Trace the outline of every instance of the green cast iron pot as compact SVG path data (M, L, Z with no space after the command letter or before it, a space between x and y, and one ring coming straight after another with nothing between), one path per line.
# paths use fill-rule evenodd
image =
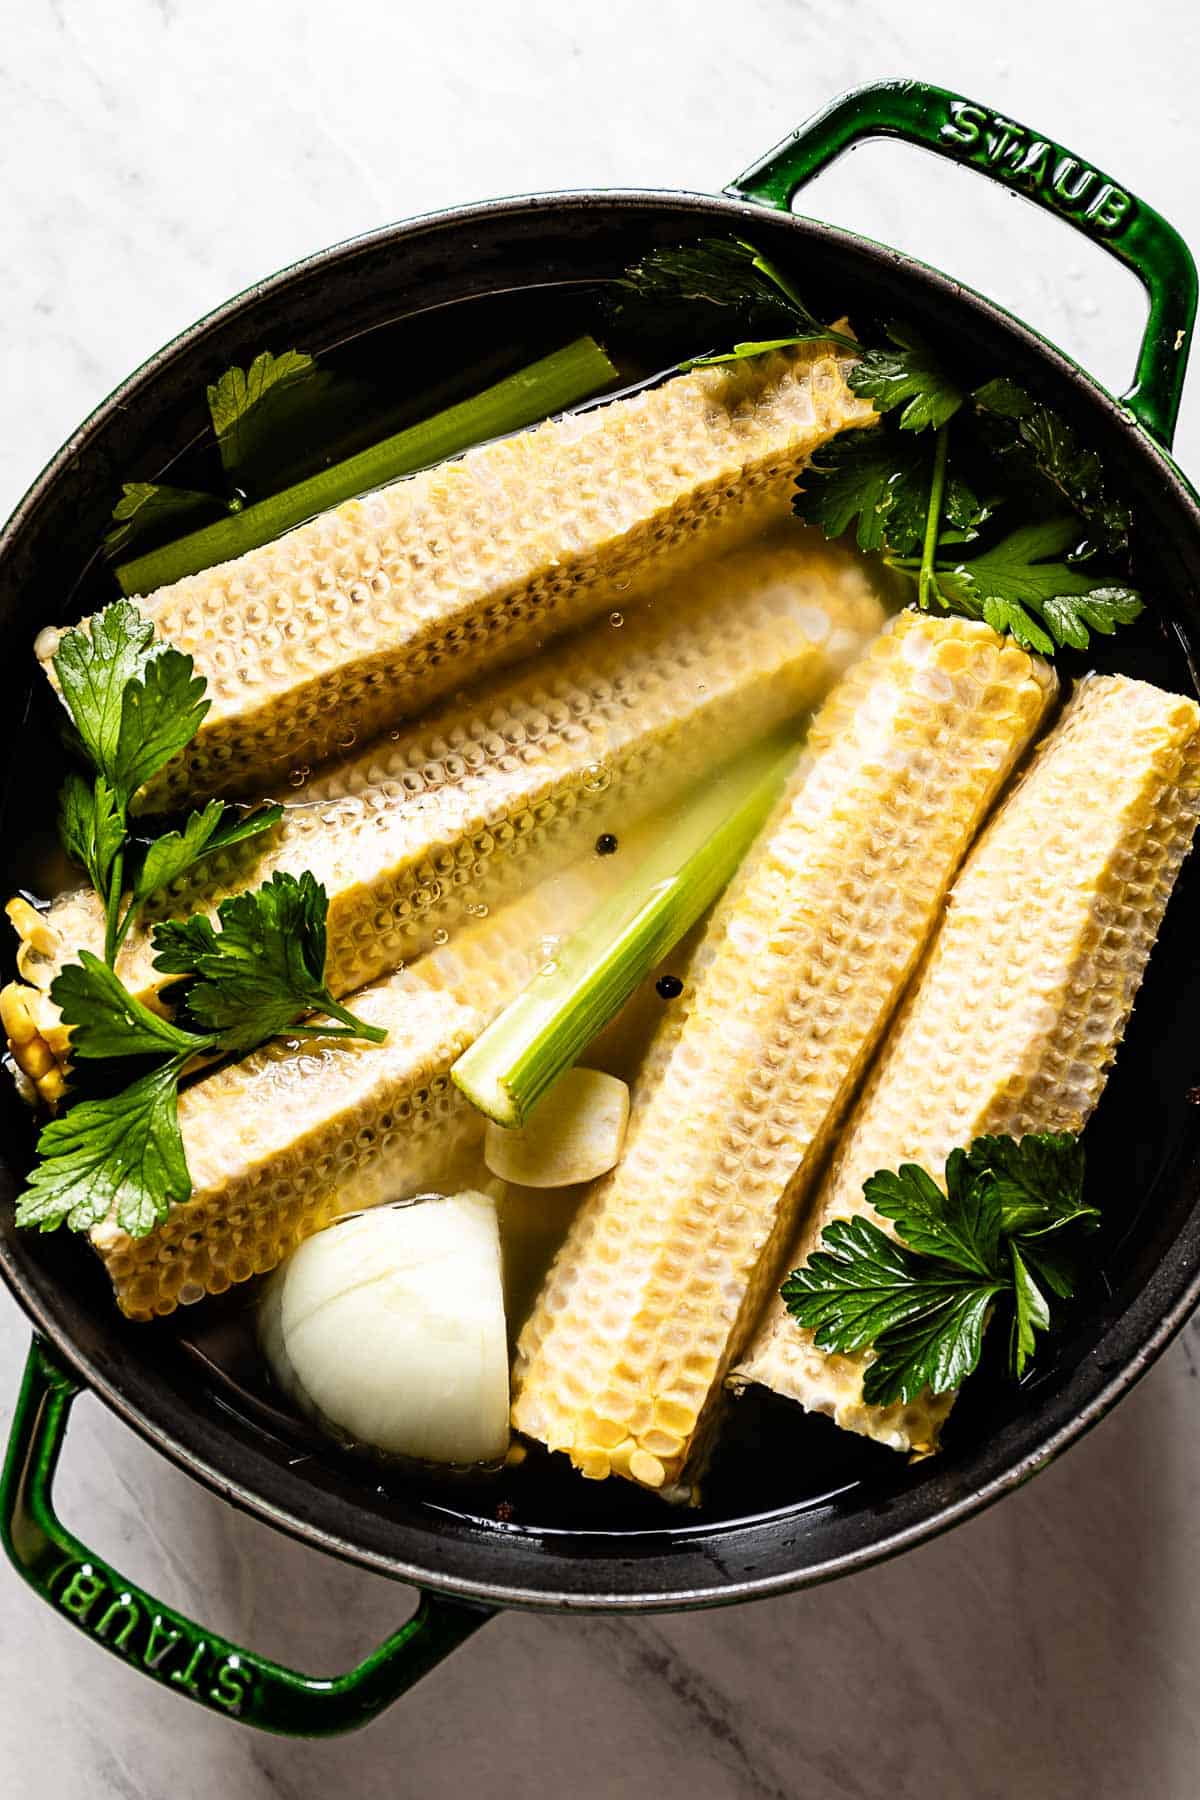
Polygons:
M730 1444L699 1513L675 1514L642 1496L596 1489L533 1457L512 1519L432 1482L385 1481L326 1446L295 1443L299 1425L255 1402L189 1332L122 1322L87 1247L14 1232L12 1200L29 1159L29 1123L13 1108L0 1123L0 1269L36 1331L15 1415L0 1499L0 1527L14 1567L68 1621L132 1667L209 1709L269 1730L306 1735L339 1732L369 1720L500 1608L675 1609L744 1600L832 1578L917 1544L1014 1488L1098 1420L1168 1343L1200 1298L1200 1183L1192 1089L1200 1080L1200 969L1189 924L1198 877L1188 870L1173 901L1126 1043L1088 1142L1108 1223L1098 1292L1058 1340L1044 1370L1019 1392L976 1392L957 1412L942 1456L914 1467L761 1394L733 1409ZM318 254L233 300L152 358L80 428L35 484L0 537L0 713L12 770L29 686L30 640L86 583L121 479L154 479L203 428L204 383L266 345L320 350L405 315L435 348L441 320L452 343L457 309L484 296L565 305L651 247L718 231L748 236L795 271L813 305L863 321L906 318L985 373L1010 373L1065 410L1097 447L1136 509L1135 575L1155 604L1145 630L1125 635L1106 663L1190 691L1190 643L1200 621L1200 510L1169 452L1197 302L1192 256L1159 214L1083 158L990 109L926 84L893 81L852 93L776 148L718 197L659 193L576 193L494 202L400 224ZM417 1613L355 1670L327 1680L297 1674L205 1630L112 1569L58 1521L51 1486L71 1407L87 1387L173 1461L226 1499L312 1545L420 1587ZM978 295L898 252L789 212L798 190L845 150L876 136L896 137L978 170L1031 199L1134 269L1150 305L1131 390L1117 400L1036 334Z

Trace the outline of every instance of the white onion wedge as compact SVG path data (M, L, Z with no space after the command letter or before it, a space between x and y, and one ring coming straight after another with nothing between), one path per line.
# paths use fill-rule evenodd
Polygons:
M385 1453L450 1465L500 1460L508 1445L508 1354L495 1200L482 1193L469 1191L380 1207L342 1219L304 1242L268 1283L260 1314L260 1340L273 1374L297 1404L340 1438Z
M555 1188L590 1181L614 1167L621 1155L628 1120L630 1097L628 1085L619 1078L595 1069L577 1067L567 1070L538 1103L523 1126L507 1129L489 1120L485 1138L485 1159L489 1170L505 1180L528 1188Z

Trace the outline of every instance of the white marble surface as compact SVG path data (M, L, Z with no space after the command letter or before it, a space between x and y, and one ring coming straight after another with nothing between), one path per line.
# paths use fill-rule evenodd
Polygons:
M12 0L0 10L0 222L2 229L0 505L7 507L73 425L143 355L232 290L314 247L407 213L495 193L574 185L719 186L837 89L884 74L922 74L1011 110L1105 163L1200 241L1192 117L1200 60L1192 1L1010 0L1002 9L949 0L615 0L586 10L544 0L337 1ZM1194 1328L1111 1419L1063 1461L999 1509L896 1564L814 1593L716 1614L615 1621L510 1616L496 1622L360 1738L315 1747L266 1740L188 1707L99 1654L0 1570L0 1791L39 1800L252 1800L421 1795L740 1796L1026 1800L1192 1799L1200 1766L1200 1435ZM391 1628L410 1596L289 1544L201 1493L86 1400L66 1454L62 1508L100 1550L208 1623L305 1666L337 1668ZM1141 307L1131 280L1011 197L896 147L871 147L824 181L811 209L904 245L992 290L1116 385L1130 368ZM0 1413L7 1413L28 1333L12 1302L0 1296ZM1200 469L1200 400L1191 398L1180 430L1181 461Z

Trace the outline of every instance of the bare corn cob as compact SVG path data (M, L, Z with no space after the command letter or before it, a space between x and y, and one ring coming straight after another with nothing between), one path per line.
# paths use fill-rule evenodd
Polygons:
M979 840L952 890L946 918L855 1112L788 1267L804 1261L833 1219L862 1215L893 1232L865 1201L862 1184L870 1175L911 1160L939 1179L949 1152L983 1134L1081 1130L1100 1097L1200 810L1200 711L1192 701L1120 676L1083 680L1061 721ZM733 1382L758 1382L898 1450L932 1450L954 1395L925 1395L910 1405L866 1406L861 1394L869 1356L841 1356L820 1350L776 1298Z
M638 582L660 579L746 534L786 508L792 476L810 455L845 427L873 422L872 406L850 394L842 375L845 359L811 344L727 366L700 369L594 410L558 418L339 507L264 548L158 591L139 604L163 637L193 656L213 704L196 738L143 795L146 805L170 807L189 797L251 792L335 755L349 732L366 739L546 638L638 597ZM56 634L43 633L38 654L52 655Z
M677 1493L701 1463L719 1387L777 1276L808 1182L923 947L954 871L987 807L1043 715L1055 687L1053 672L981 624L904 613L834 691L816 719L794 780L716 912L639 1081L622 1164L591 1190L519 1341L513 1422L597 1479L615 1473Z
M106 1265L122 1311L139 1320L162 1314L274 1267L299 1243L342 1213L454 1182L483 1137L484 1120L448 1080L451 1064L553 951L562 934L574 928L622 879L621 865L646 851L655 828L652 821L629 835L621 856L590 857L458 935L450 944L354 996L359 1017L389 1030L384 1045L344 1039L275 1040L249 1058L198 1081L182 1093L178 1112L194 1193L149 1235L134 1240L109 1221L92 1230L92 1242Z
M312 871L329 893L327 981L336 996L351 991L424 952L483 907L496 906L581 853L605 816L629 823L668 802L719 761L819 700L851 657L882 624L883 612L861 567L846 551L787 527L772 542L735 553L659 591L618 630L605 621L524 669L494 680L418 726L386 738L312 781L276 831L213 857L152 900L120 952L116 969L131 992L148 1002L163 984L153 965L152 924L162 918L214 910L222 899L275 873ZM46 992L56 974L84 948L103 956L104 918L97 895L89 889L62 896L42 915L19 899L8 913L22 939L17 969L37 993L16 986L0 995L0 1007L15 1060L35 1083L58 1082L67 1059L67 1035Z

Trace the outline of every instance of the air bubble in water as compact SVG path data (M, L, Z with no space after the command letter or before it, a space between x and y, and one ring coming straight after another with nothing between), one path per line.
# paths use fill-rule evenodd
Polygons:
M291 771L288 778L290 784L295 788L300 788L305 784L309 771L306 767L300 767Z
M590 764L583 770L582 781L585 788L590 792L597 793L602 792L609 786L611 777L609 771L601 764Z
M436 945L441 946L448 942L449 934L444 928L436 928L432 935L433 941Z
M609 623L614 627L618 628L622 626L624 622L624 618L622 612L615 610L610 613Z
M351 729L343 736L338 739L339 748L347 749L353 747L357 740L357 733Z

